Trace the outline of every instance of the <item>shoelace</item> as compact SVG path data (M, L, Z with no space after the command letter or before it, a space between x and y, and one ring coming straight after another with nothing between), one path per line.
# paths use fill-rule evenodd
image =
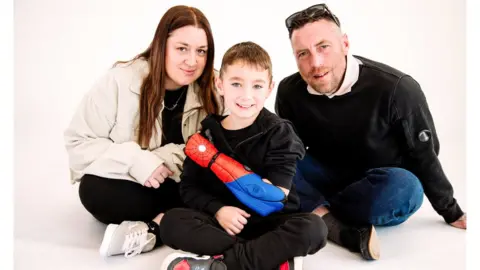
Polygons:
M153 237L147 240L148 232L148 228L145 228L145 229L133 231L125 236L125 240L122 249L125 250L125 257L128 258L135 256L141 253L143 249L153 238ZM129 229L133 229L139 224L136 224L129 228Z

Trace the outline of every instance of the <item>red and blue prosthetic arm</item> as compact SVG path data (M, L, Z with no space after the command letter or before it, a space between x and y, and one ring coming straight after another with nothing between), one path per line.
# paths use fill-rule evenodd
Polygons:
M203 168L210 168L214 173L229 189L237 198L241 202L248 207L262 216L266 216L274 212L280 211L284 206L285 194L281 189L273 185L264 182L260 176L247 169L237 161L230 157L218 151L213 144L200 134L196 133L190 137L186 144L185 151L186 155Z

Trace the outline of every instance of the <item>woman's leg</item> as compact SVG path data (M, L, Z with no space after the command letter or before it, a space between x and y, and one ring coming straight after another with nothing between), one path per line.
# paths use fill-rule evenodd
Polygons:
M132 181L104 178L92 175L86 175L81 179L79 190L80 199L85 208L89 212L99 221L106 224L119 224L124 221L128 220L133 221L141 221L148 222L153 220L158 214L175 207L179 207L183 205L178 192L178 184L172 180L167 180L157 189L146 187Z
M139 184L126 180L111 179L90 175L85 175L80 183L79 191L80 199L85 208L99 221L106 224L110 224L106 231L102 244L101 251L102 255L108 256L123 253L126 248L122 245L127 242L127 237L133 243L133 247L126 249L139 249L131 235L141 235L141 238L146 238L148 242L141 251L145 252L151 250L154 246L158 246L162 245L159 228L160 220L164 212L171 208L183 206L178 189L178 184L172 180L168 180L157 189L145 187ZM143 245L145 241L140 241L140 245Z

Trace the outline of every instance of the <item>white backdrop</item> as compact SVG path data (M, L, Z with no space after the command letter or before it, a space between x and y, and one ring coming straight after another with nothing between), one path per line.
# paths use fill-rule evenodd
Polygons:
M141 52L149 45L161 16L170 7L177 4L193 5L203 11L211 23L216 45L215 67L218 68L224 52L233 44L242 41L251 40L261 45L270 53L273 63L274 80L278 83L282 78L296 71L296 66L283 20L293 12L320 2L303 0L290 1L280 4L275 1L242 0L214 1L137 0L133 1L95 0L16 0L14 4L15 36L14 70L15 100L15 217L24 216L33 209L47 204L41 189L45 182L56 183L48 185L52 189L48 194L57 194L47 205L52 206L62 204L62 196L73 196L70 192L64 192L69 186L67 157L63 144L63 132L82 97L98 77L104 74L115 61L129 59ZM352 52L390 65L412 75L421 85L426 95L435 120L441 144L440 158L446 172L455 188L455 195L466 211L465 183L465 1L431 0L406 0L400 1L386 0L338 0L326 2L334 13L340 18L345 32L349 35ZM276 89L266 104L268 109L273 110Z

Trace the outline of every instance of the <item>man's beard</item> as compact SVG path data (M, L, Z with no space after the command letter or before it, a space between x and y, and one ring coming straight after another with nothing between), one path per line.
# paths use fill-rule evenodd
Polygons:
M322 84L313 82L310 84L309 85L317 92L323 94L329 95L333 94L338 91L339 87L339 83L338 82L333 76L333 74L328 74L331 75L332 75L332 79L326 84L324 83Z

